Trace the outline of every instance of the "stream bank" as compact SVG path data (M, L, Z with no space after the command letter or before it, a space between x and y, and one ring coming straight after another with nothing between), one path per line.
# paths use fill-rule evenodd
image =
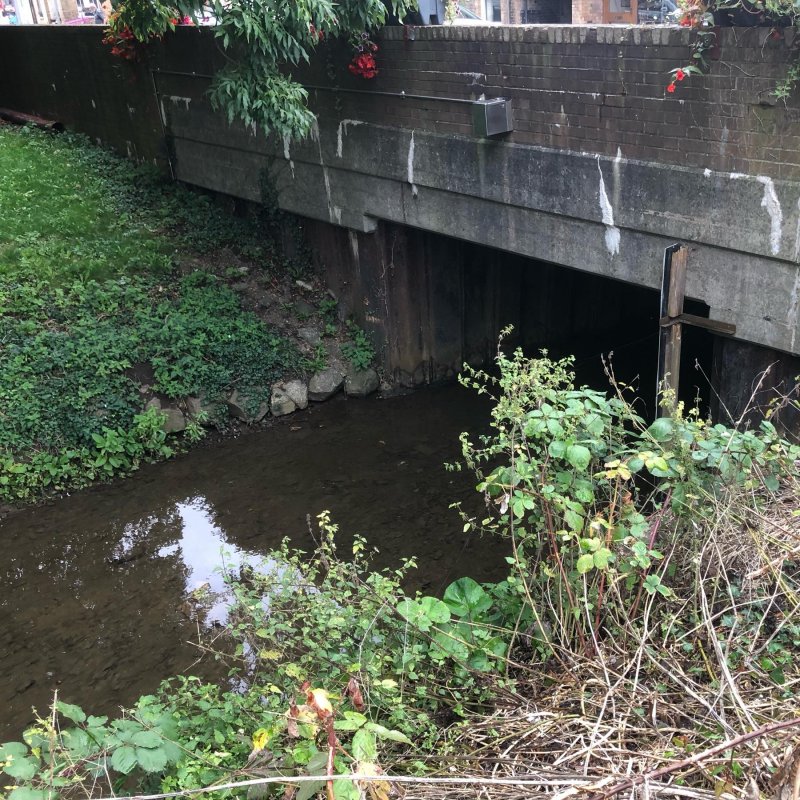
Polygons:
M411 587L435 593L462 574L485 580L501 578L506 568L503 547L497 541L465 536L457 512L447 505L460 500L479 511L482 504L469 473L447 473L441 465L459 457L459 432L484 429L489 409L485 400L458 386L447 386L385 399L350 400L342 395L241 437L223 439L166 462L146 465L133 476L17 512L0 523L5 556L0 574L0 610L6 622L1 630L0 736L14 739L31 719L31 706L46 709L56 688L64 701L81 702L95 713L109 713L154 689L162 678L188 670L210 678L219 677L214 660L198 662L198 625L220 619L221 609L211 609L205 620L199 617L189 594L207 581L215 591L223 584L215 570L225 563L233 570L244 559L262 557L288 536L295 547L314 549L307 520L326 508L341 528L340 547L344 558L354 534L362 534L378 551L375 564L397 566L404 557L416 555L420 567L411 574Z

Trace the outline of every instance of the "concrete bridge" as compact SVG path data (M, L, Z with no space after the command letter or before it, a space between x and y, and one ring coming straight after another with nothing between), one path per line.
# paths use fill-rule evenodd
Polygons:
M347 74L348 51L332 46L299 74L320 121L311 139L296 144L264 138L259 131L229 125L210 109L205 93L217 59L209 31L182 29L144 65L115 63L100 46L100 31L85 29L0 29L0 105L58 118L136 157L155 159L182 181L259 202L266 174L282 208L306 218L306 229L339 296L385 344L385 365L404 381L417 382L452 374L464 359L484 357L499 326L522 316L546 339L546 328L572 334L645 318L633 288L658 289L664 248L678 240L691 246L686 293L715 320L735 325L736 335L716 342L718 388L734 407L747 392L756 369L777 360L779 377L800 373L800 104L777 104L770 92L785 70L791 42L771 38L769 29L722 29L710 76L688 78L667 94L668 70L690 62L690 31L677 28L622 26L441 27L385 28L380 35L380 76L369 82ZM472 119L479 99L508 99L512 131L488 138L477 133ZM489 280L503 271L497 251L515 255L522 278ZM583 296L590 323L575 319L562 295ZM537 299L532 307L519 308L520 279ZM564 274L557 265L589 276L585 283Z

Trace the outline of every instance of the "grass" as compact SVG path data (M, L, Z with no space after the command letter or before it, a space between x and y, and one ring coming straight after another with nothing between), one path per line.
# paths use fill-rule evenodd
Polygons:
M225 395L234 386L256 402L264 399L273 380L296 369L300 358L292 345L240 306L239 299L218 276L201 270L185 275L176 266L185 257L212 264L224 274L232 252L269 266L274 262L271 243L263 239L254 223L225 214L210 200L90 144L85 138L0 126L0 502L29 502L50 491L70 488L136 468L142 459L170 454L153 419L141 420L145 374L149 393L180 407L189 396L202 396L222 409Z
M170 243L128 212L121 212L108 181L93 169L92 157L107 161L109 156L72 137L47 136L31 131L19 131L0 127L0 275L34 277L62 282L74 277L100 279L126 274L147 273L168 273L170 266Z

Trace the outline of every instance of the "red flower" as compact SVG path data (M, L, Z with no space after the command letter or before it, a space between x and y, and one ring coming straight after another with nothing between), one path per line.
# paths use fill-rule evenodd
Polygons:
M173 17L169 21L171 25L175 26L179 24L179 23L178 19Z
M674 93L676 88L674 82L672 82L666 87L666 91L669 93Z
M358 75L366 79L374 78L378 73L377 67L374 56L370 53L365 53L361 52L356 54L348 66L349 71L355 75Z
M678 81L682 81L686 77L686 73L681 69L678 69L675 74L675 79Z

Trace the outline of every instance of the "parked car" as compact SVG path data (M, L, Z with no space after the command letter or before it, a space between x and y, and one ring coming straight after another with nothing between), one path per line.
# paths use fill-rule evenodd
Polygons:
M638 5L638 22L641 24L658 24L675 23L678 10L676 3L672 0L639 0Z

